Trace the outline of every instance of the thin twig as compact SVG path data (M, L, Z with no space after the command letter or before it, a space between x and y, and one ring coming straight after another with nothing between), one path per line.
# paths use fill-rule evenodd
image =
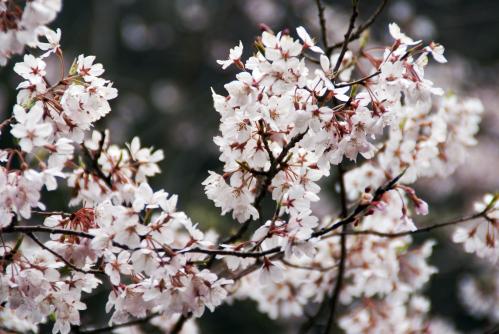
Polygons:
M324 333L328 334L331 330L334 320L337 307L338 301L342 286L344 276L346 259L347 254L346 245L346 235L342 234L340 241L341 249L338 273L332 295L330 299L330 311L326 325ZM341 217L345 217L348 211L347 204L346 188L344 178L344 171L341 163L338 167L339 175L340 190L341 206ZM342 232L346 232L347 225L342 225Z
M255 198L253 205L259 213L261 218L261 210L260 205L263 200L272 181L272 180L276 175L283 167L282 163L288 154L291 149L304 137L308 130L307 130L292 138L289 143L285 146L277 158L271 164L268 171L264 172L264 179L263 183L260 188L258 194ZM238 231L233 234L222 241L223 244L233 243L241 238L247 230L252 220L250 218L242 224Z
M181 315L181 316L175 324L173 328L172 329L170 334L177 334L181 331L183 326L188 319L192 317L192 314L187 314L189 315Z
M465 217L458 218L447 222L439 223L429 226L412 231L406 231L394 233L390 233L373 230L366 230L348 231L340 233L332 234L329 236L355 235L372 235L389 238L396 238L410 235L414 235L428 232L432 230L461 223L466 222L485 216L487 212L481 212Z
M388 2L388 0L382 0L382 1L375 11L368 19L365 23L359 26L349 37L348 42L351 42L359 38L364 31L370 27L381 13ZM332 45L327 49L327 52L330 56L334 50L335 49L342 46L344 42L345 41L342 41Z
M355 26L355 22L358 15L358 1L360 0L352 0L353 3L352 8L352 13L351 15L349 24L348 29L344 36L344 40L342 44L342 48L332 72L333 71L335 78L348 48L348 45L350 41L350 37ZM327 52L328 56L331 56L332 49L328 49Z
M132 326L135 325L143 324L148 322L152 319L160 315L159 313L154 313L144 318L136 319L120 324L93 329L82 329L77 331L77 333L81 334L100 333L107 332L111 332L115 329Z
M310 265L309 266L296 264L290 262L284 259L282 259L281 262L285 264L285 265L293 268L307 270L311 271L315 271L326 272L331 270L337 267L337 265L329 266L330 267L325 267Z
M14 329L11 329L2 325L0 325L0 333L11 334L22 334L25 333Z
M237 251L217 250L212 250L196 248L190 249L184 251L180 251L179 254L188 253L196 253L212 255L234 256L244 258L252 258L250 257L256 258L265 256L280 252L282 247L275 247L273 248L259 252L241 252Z
M16 226L10 225L5 227L0 230L0 233L22 233L26 234L36 232L55 234L69 235L76 236L84 238L92 239L96 236L86 232L57 228L53 228L40 225L30 226ZM113 245L120 248L127 250L133 250L126 245L121 244L113 241Z
M112 182L111 175L107 176L104 173L99 165L98 161L100 156L102 152L102 147L105 136L103 135L100 143L99 144L99 149L96 155L94 157L89 150L85 145L86 144L81 144L82 149L86 156L90 159L92 168L95 172L99 178L103 180L109 188L112 188Z
M316 4L318 9L319 22L320 24L322 41L324 48L327 50L329 47L327 35L327 30L325 16L325 8L321 0L316 0Z
M61 234L77 236L92 239L94 238L94 235L85 232L65 229L47 227L45 226L38 225L34 226L9 226L2 228L1 233L20 233L39 232L55 234Z
M345 218L337 222L331 226L323 228L316 232L312 233L311 237L318 237L326 234L344 225L347 225L353 222L357 219L359 215L372 205L372 203L380 200L384 193L394 188L397 183L404 174L405 174L406 169L400 174L391 180L385 185L377 189L374 194L372 201L365 203L359 203L352 212L352 213Z
M29 232L25 234L32 239L38 246L45 250L49 252L56 257L66 264L67 266L76 271L86 274L104 274L104 272L100 270L93 270L95 269L85 270L77 267L64 258L64 257L48 247L41 242L32 232Z
M335 87L338 88L352 86L356 84L360 84L364 85L370 79L377 76L381 73L381 71L377 71L365 77L353 81L340 84L335 84Z

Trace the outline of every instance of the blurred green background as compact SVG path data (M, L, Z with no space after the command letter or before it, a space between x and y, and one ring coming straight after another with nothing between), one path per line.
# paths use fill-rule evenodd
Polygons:
M110 127L113 142L121 144L138 135L144 144L164 149L166 158L161 164L163 174L151 181L154 186L179 195L181 208L205 229L214 227L223 233L236 226L230 219L218 217L219 212L204 195L201 184L208 170L221 171L217 149L211 139L217 133L218 115L212 107L210 87L223 94L223 84L233 79L234 69L222 71L215 59L226 59L230 47L242 40L245 45L245 56L249 55L252 41L259 33L258 24L265 23L277 30L305 25L312 35L319 36L317 28L317 11L314 0L92 0L65 0L62 12L51 26L63 30L62 44L65 55L70 58L81 53L96 55L107 71L105 77L115 82L120 97L112 102L113 110L110 116L98 124L98 128ZM438 69L431 69L429 76L443 86L468 95L481 97L487 109L480 134L481 142L472 152L469 162L448 180L424 180L419 187L424 197L434 204L432 208L433 217L454 217L470 209L470 203L484 192L498 189L499 153L497 147L499 135L499 117L495 107L498 103L499 41L499 0L426 0L396 1L392 0L373 28L372 35L380 41L387 40L387 22L396 21L410 36L441 42L446 48L449 63ZM432 300L432 312L453 321L464 333L490 326L485 319L473 319L463 311L457 297L456 281L467 272L478 272L482 269L456 246L449 243L448 233L444 231L434 235L440 242L431 261L440 268L440 273L433 278L426 292ZM253 302L240 302L236 307L222 306L213 314L208 314L199 321L204 333L266 333L295 332L297 321L273 323L264 315L258 313ZM344 33L350 1L326 1L331 40L338 41ZM14 88L19 80L11 70L14 60L0 71L0 113L4 118L10 111L15 99ZM91 306L82 316L82 323L97 317L105 320L103 302L105 295L92 297ZM378 1L366 0L360 3L361 19L366 18L377 5ZM317 207L319 213L334 213L335 207Z

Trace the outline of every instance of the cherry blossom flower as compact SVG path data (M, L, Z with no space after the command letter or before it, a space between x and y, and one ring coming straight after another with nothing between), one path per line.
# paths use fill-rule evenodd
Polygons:
M231 49L230 50L229 59L225 60L217 60L218 64L222 65L222 69L227 69L230 65L234 64L242 69L244 66L240 59L242 55L243 51L243 46L241 40L238 45Z

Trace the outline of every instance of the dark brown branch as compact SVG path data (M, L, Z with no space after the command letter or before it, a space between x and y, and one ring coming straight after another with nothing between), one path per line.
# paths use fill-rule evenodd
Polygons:
M264 145L264 147L269 157L271 164L274 164L275 162L275 158L271 149L270 148L269 144L267 139L268 135L265 130L264 127L264 122L263 120L259 120L258 125L259 123L259 134L261 138Z
M7 328L9 327L5 327L2 325L0 325L0 333L11 334L23 334L23 332L13 329Z
M352 8L352 13L351 15L348 29L344 36L344 40L342 44L342 48L332 72L333 72L335 78L340 67L346 52L348 48L348 45L350 41L350 37L355 26L355 22L358 15L358 0L352 0L353 3ZM331 56L332 48L327 50L328 57Z
M105 136L103 133L101 141L99 143L99 148L97 152L94 157L87 147L83 144L81 146L85 155L90 159L91 163L92 170L96 173L98 177L104 181L109 188L112 188L112 180L110 175L106 176L99 165L98 161L102 152Z
M313 264L308 266L304 265L295 264L288 261L284 259L280 260L287 266L298 269L308 270L311 271L315 271L326 272L331 270L337 267L336 265L331 266L327 267L316 266Z
M104 274L104 272L100 270L96 270L92 269L88 270L84 270L75 266L67 260L61 255L57 253L42 243L32 232L27 232L29 233L26 233L38 246L45 250L49 252L56 257L66 264L67 266L76 271L86 274Z
M69 235L76 236L84 238L92 239L96 236L82 231L69 230L67 229L53 228L40 225L30 226L18 226L10 225L5 227L0 230L0 233L21 233L26 234L36 232L55 234ZM126 245L121 244L113 241L113 245L120 248L127 250L131 250L131 248Z
M224 277L224 275L231 274L229 275L232 280L236 281L249 274L262 267L262 261L259 260L253 264L237 273L234 274L227 271L220 274L221 277ZM270 257L269 258L270 261L282 260L282 259L284 255L284 251L281 250L280 252L276 253Z
M271 165L268 171L264 172L263 176L264 180L259 190L258 194L255 198L253 205L256 208L260 215L261 220L261 210L260 205L264 198L267 192L267 190L276 174L282 169L282 164L289 152L305 135L308 129L292 138L289 143L285 146L279 155L274 161ZM244 222L237 232L222 241L225 244L232 243L240 239L248 229L250 224L252 220L251 218Z
M349 82L340 84L335 84L335 87L338 88L350 86L352 86L356 84L359 84L364 85L370 79L377 76L381 73L381 71L377 71L365 77Z
M110 332L116 329L130 326L144 324L148 322L152 319L160 315L159 313L154 313L144 318L138 319L136 319L120 324L93 329L83 329L77 330L77 334L82 334L99 333Z
M400 179L405 173L405 169L401 174L394 178L385 185L381 187L376 190L374 195L372 201L365 203L359 203L355 208L351 214L344 219L341 220L332 225L333 226L323 228L318 231L314 232L311 237L319 237L344 225L347 225L353 222L368 208L372 205L372 203L380 200L384 193L394 188L397 183Z
M347 254L346 245L346 235L342 234L340 241L341 251L340 256L339 267L337 276L335 284L330 301L330 311L326 325L324 333L328 334L331 330L334 320L338 302L339 297L343 283L345 268L346 258ZM340 190L341 206L341 217L345 217L348 211L347 204L346 188L344 178L344 171L341 163L338 167L339 175ZM347 225L342 225L342 232L346 232Z
M376 19L381 13L388 2L388 0L382 0L382 1L375 11L368 19L365 23L361 25L349 36L348 41L349 42L351 42L359 38L363 32L369 28L374 22ZM343 45L345 41L342 41L337 43L330 46L327 50L327 51L330 56L334 50L335 49L342 46Z
M331 236L354 235L372 235L389 238L396 238L410 235L414 235L424 233L447 226L456 225L460 223L467 222L485 216L487 212L482 211L478 213L465 217L458 218L447 222L439 223L422 228L418 229L414 231L405 231L401 232L393 233L382 232L374 230L368 230L348 231L340 233L335 234L331 234Z
M32 232L41 232L55 234L61 234L77 236L87 238L93 239L94 235L84 232L65 229L47 227L45 226L38 225L34 226L9 226L1 229L1 233L22 233L26 234Z
M212 250L196 248L191 249L184 251L180 251L179 254L186 253L196 253L212 255L217 255L234 256L243 258L247 258L251 257L256 258L265 256L281 252L281 247L275 247L273 248L259 252L241 252L237 251L217 250Z
M182 330L183 326L188 319L192 317L192 314L187 314L189 315L181 315L181 316L175 324L173 328L172 329L170 334L178 334Z
M322 0L316 0L316 4L318 9L319 22L320 24L321 34L323 46L326 50L329 48L327 34L326 22L325 17L325 8L322 2Z

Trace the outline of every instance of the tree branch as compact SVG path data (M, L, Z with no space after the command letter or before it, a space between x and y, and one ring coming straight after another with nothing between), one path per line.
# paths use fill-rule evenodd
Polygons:
M104 274L104 272L100 270L91 269L89 270L84 270L75 266L67 260L61 255L57 253L42 243L32 232L27 232L29 233L26 233L38 246L45 250L49 252L56 257L66 264L67 266L76 271L86 274Z
M86 156L90 159L92 168L95 172L99 178L103 180L109 188L112 188L112 182L111 175L107 176L105 175L99 165L98 161L102 153L105 138L105 134L102 134L102 138L100 142L99 143L99 148L96 155L94 157L91 153L87 147L82 142L81 146Z
M182 314L180 318L178 320L175 325L172 329L170 334L177 334L181 331L183 326L188 319L192 317L192 314L184 315Z
M311 237L318 237L323 235L340 227L351 223L355 221L361 213L372 205L372 203L380 200L384 193L394 188L397 183L404 174L406 170L403 171L403 172L391 180L384 186L377 189L371 202L362 204L363 203L358 204L350 215L329 227L323 228L316 232L312 233Z
M364 77L350 82L339 84L335 84L335 87L338 88L350 86L352 86L356 84L360 84L364 85L370 79L377 76L382 72L378 70L378 71L375 72L369 75Z
M154 313L144 318L138 319L136 319L120 324L93 329L82 329L75 331L79 334L101 333L106 332L110 332L116 329L130 326L143 324L148 322L152 319L160 315L159 313Z
M95 236L87 232L56 228L53 228L40 225L30 226L20 226L10 225L5 227L0 230L0 233L21 233L26 234L36 232L40 232L54 234L72 235L84 238L93 239ZM113 245L120 248L127 250L131 250L131 248L126 245L121 244L113 241Z
M340 256L339 267L336 281L332 295L330 301L330 311L324 333L328 333L331 332L332 324L333 324L337 307L339 295L341 291L344 275L345 269L345 265L347 253L346 246L346 235L342 234L340 238L341 251ZM347 203L346 190L344 178L344 172L343 168L340 163L338 167L339 175L340 190L341 204L342 209L341 212L341 217L345 217L347 214ZM345 232L347 225L342 225L342 232Z
M316 4L318 11L319 20L321 31L322 42L325 49L327 50L329 47L328 43L327 32L325 16L325 8L322 2L322 0L316 0Z
M410 235L414 235L428 232L437 229L448 226L455 225L461 223L466 222L482 217L486 216L487 211L484 211L468 216L455 219L447 222L439 223L412 231L406 231L394 233L390 233L373 230L368 230L348 231L340 233L332 234L330 236L355 235L372 235L389 238L396 238Z
M272 180L275 176L282 168L282 163L291 149L302 139L308 131L308 129L305 131L297 135L291 139L289 143L285 146L277 158L275 158L268 171L262 173L265 179L256 197L253 205L258 211L261 218L261 212L260 205L265 196L267 189L270 185ZM223 240L222 243L226 244L235 242L241 238L247 230L252 220L251 218L244 222L237 232Z
M382 1L375 11L368 19L365 23L359 26L356 30L356 31L351 34L348 39L348 42L351 42L359 38L363 32L367 29L374 23L376 19L381 13L388 2L388 0L382 0ZM339 42L330 46L327 50L327 52L330 56L334 50L335 49L343 45L345 41L346 40Z
M342 48L332 72L333 71L335 78L340 67L346 52L348 48L348 45L350 41L350 37L355 26L355 22L358 15L358 2L361 0L352 0L353 3L352 8L352 13L351 15L348 29L344 36L344 40L342 44ZM328 49L327 52L328 57L330 57L333 49Z
M256 258L273 254L281 252L281 247L276 247L260 252L241 252L237 251L217 250L212 250L196 248L178 252L181 254L186 253L194 253L207 254L216 256L217 255L234 256L244 258L249 258L251 257Z

